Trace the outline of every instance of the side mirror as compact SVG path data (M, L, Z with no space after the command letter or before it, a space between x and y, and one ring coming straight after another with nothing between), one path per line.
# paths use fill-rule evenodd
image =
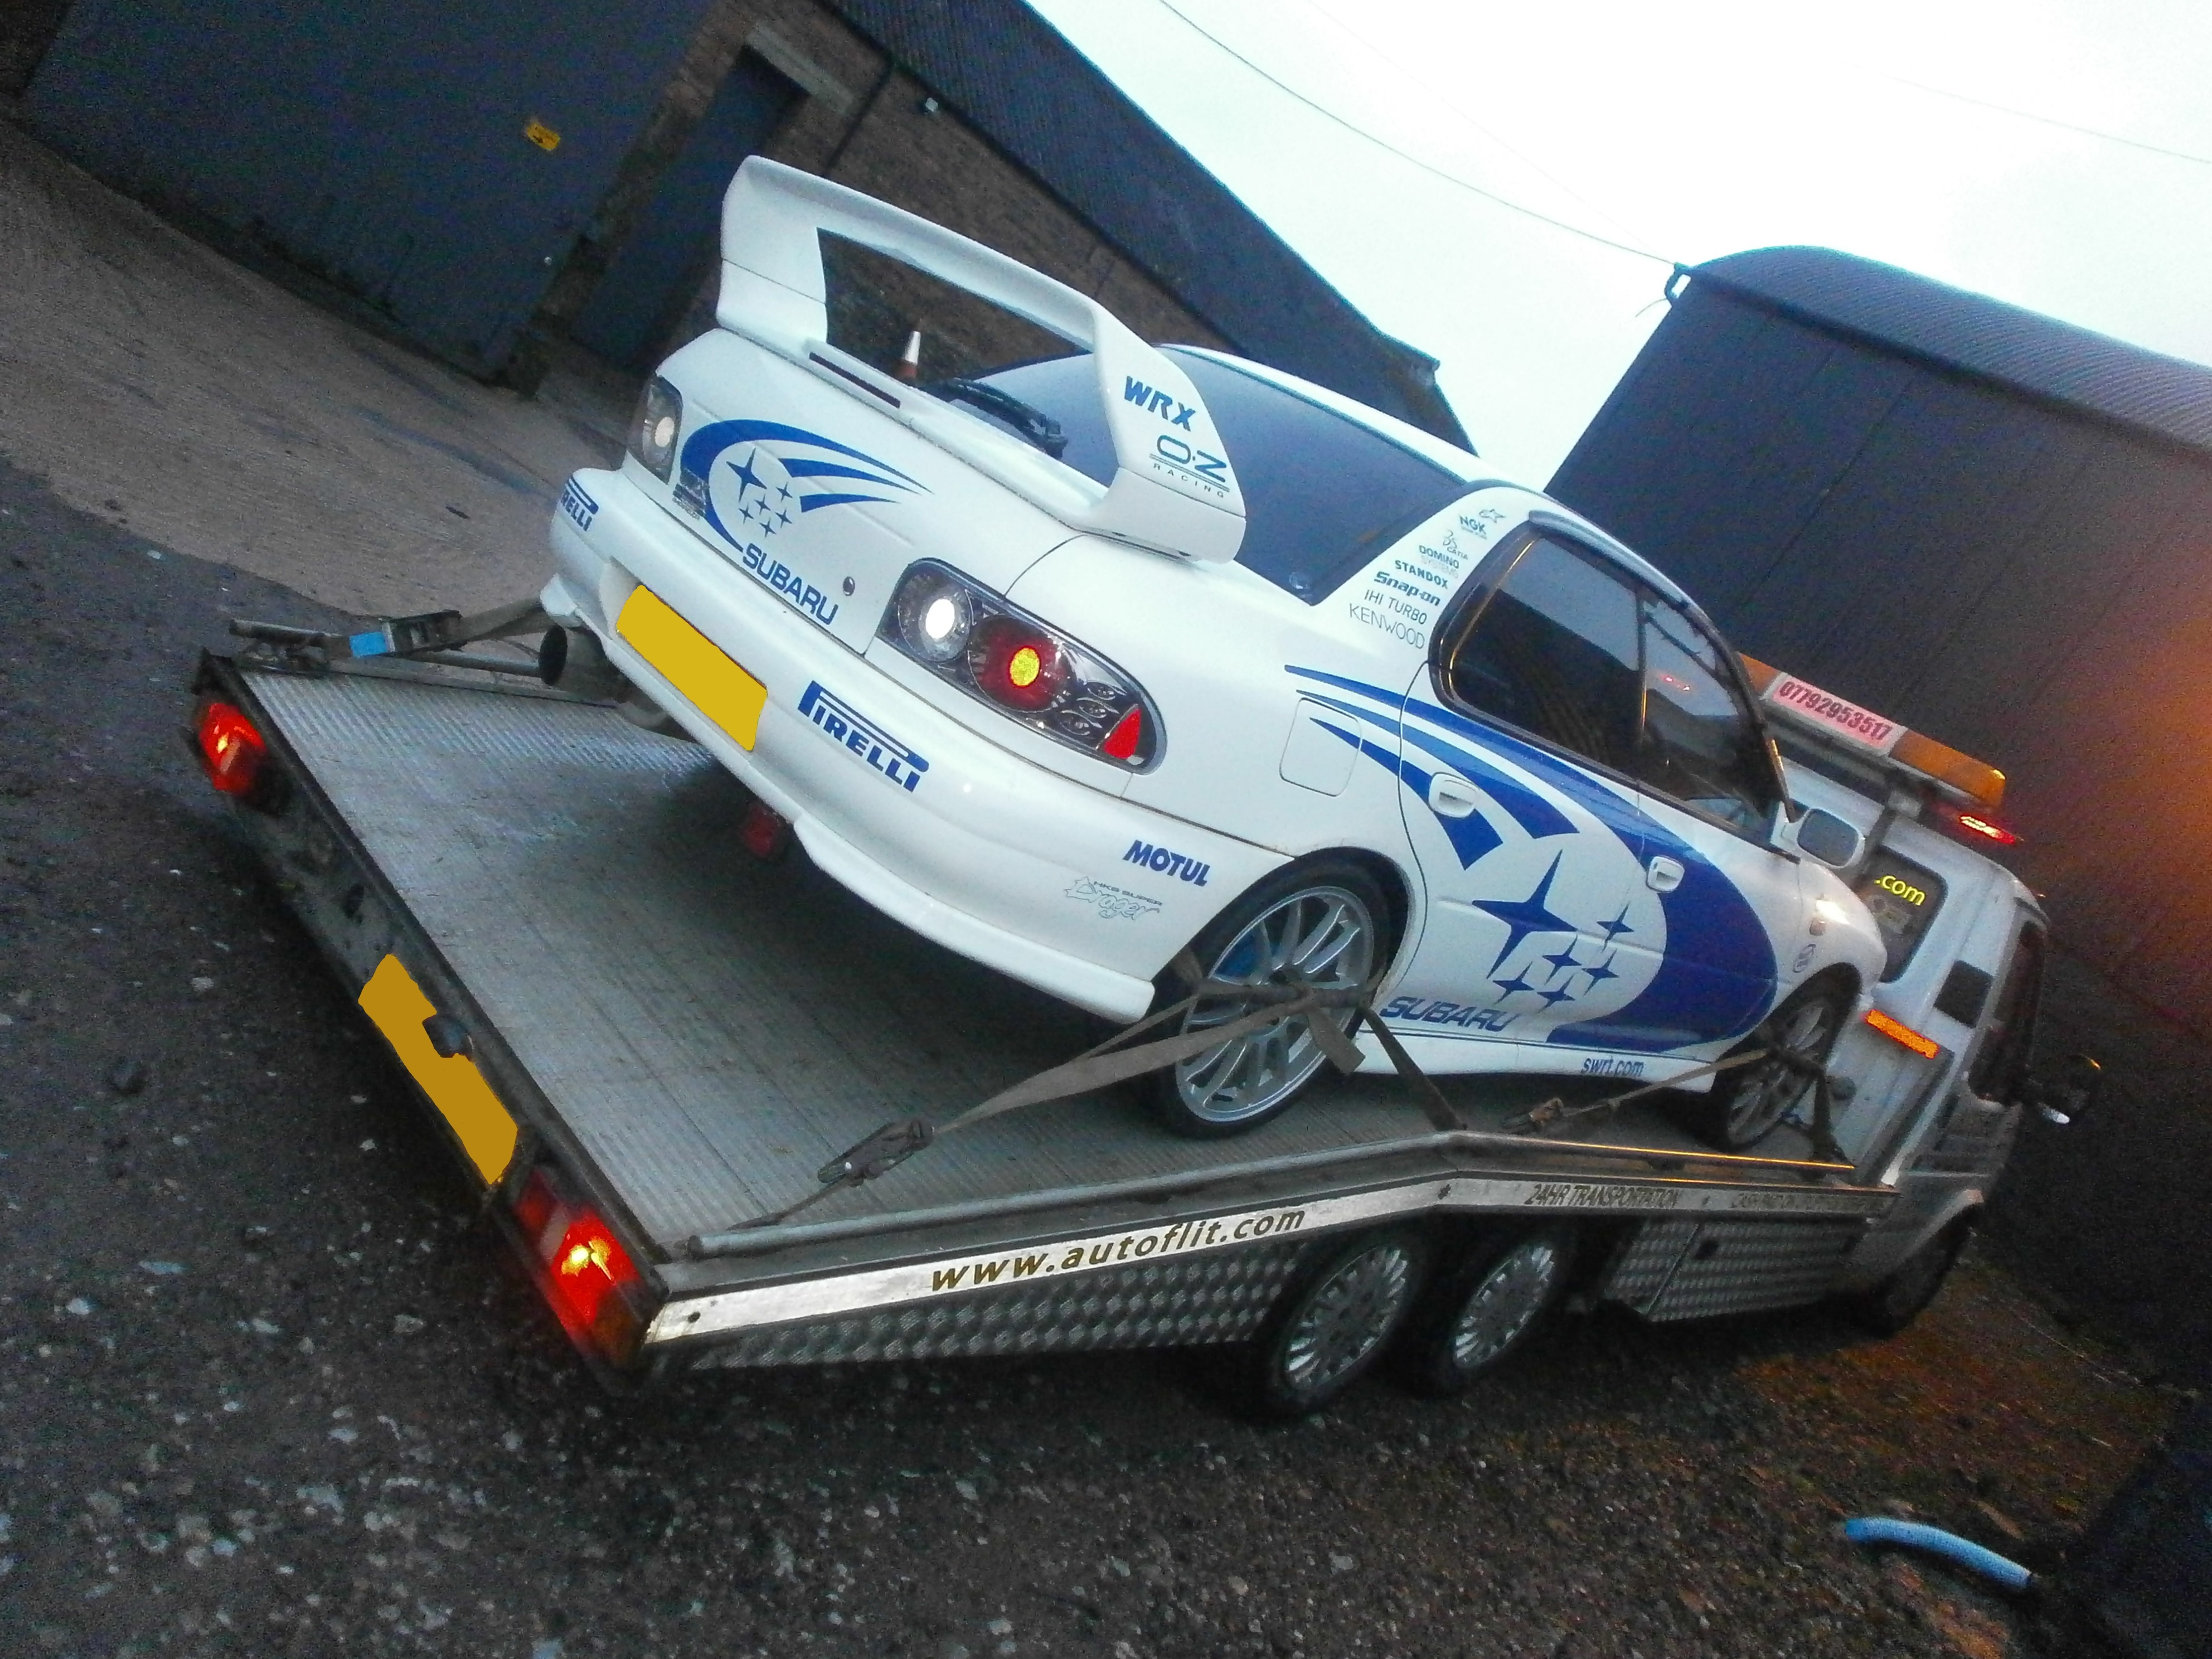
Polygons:
M1834 869L1847 868L1859 860L1866 841L1861 831L1844 819L1822 809L1812 808L1793 821L1785 817L1775 839L1783 850L1796 850Z
M2076 1123L2094 1104L2102 1087L2101 1066L2087 1054L2076 1053L2031 1072L2022 1092L2024 1103L2034 1108L2045 1121L2059 1127Z

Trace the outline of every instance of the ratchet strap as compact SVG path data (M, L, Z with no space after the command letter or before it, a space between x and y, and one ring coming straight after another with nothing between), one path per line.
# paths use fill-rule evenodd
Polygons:
M1241 1036L1285 1020L1348 1007L1372 1030L1434 1127L1450 1130L1467 1127L1376 1014L1364 988L1336 989L1223 981L1207 978L1187 949L1172 963L1175 973L1195 987L1187 997L1113 1034L1084 1054L1017 1083L940 1124L916 1116L885 1124L817 1170L818 1189L791 1206L737 1224L732 1231L777 1226L836 1192L876 1179L942 1138L1008 1112L1088 1093L1194 1058ZM1141 1042L1134 1040L1213 1000L1261 1005L1228 1021ZM1357 1044L1329 1018L1315 1018L1308 1027L1331 1064L1348 1075L1364 1060Z
M1375 1010L1366 988L1340 989L1236 983L1207 978L1188 949L1174 959L1173 970L1194 988L1187 997L1124 1028L1076 1057L1015 1084L940 1124L918 1115L886 1123L820 1168L817 1189L788 1206L734 1224L732 1232L778 1226L836 1193L874 1180L947 1136L1006 1113L1085 1094L1194 1058L1238 1037L1285 1020L1348 1007L1371 1032L1433 1128L1444 1133L1468 1127ZM1778 1047L1735 1054L1667 1079L1571 1109L1556 1097L1506 1122L1507 1133L1532 1133L1619 1107L1644 1095L1774 1056L1815 1081L1815 1156L1839 1162L1831 1128L1831 1087L1826 1068L1793 1051ZM1329 1018L1312 1018L1308 1028L1332 1065L1348 1076L1364 1060L1352 1037ZM1214 1000L1248 1004L1248 1011L1228 1021L1141 1042L1135 1040Z
M1556 1096L1508 1120L1501 1127L1508 1133L1534 1133L1592 1115L1609 1113L1639 1097L1771 1057L1813 1082L1814 1097L1814 1117L1810 1130L1815 1159L1831 1163L1849 1163L1833 1133L1833 1107L1838 1097L1849 1098L1852 1091L1844 1086L1820 1062L1796 1050L1779 1045L1739 1053L1674 1076L1571 1108Z

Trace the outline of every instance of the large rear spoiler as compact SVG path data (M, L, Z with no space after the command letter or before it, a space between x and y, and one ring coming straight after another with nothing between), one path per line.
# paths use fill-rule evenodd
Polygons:
M999 473L1001 480L1072 526L1186 557L1218 562L1234 558L1242 544L1246 513L1235 472L1203 400L1184 371L1089 297L960 234L830 181L757 156L742 165L725 197L721 237L722 276L717 309L719 324L798 362L826 361L827 290L819 235L826 232L872 249L1013 313L1091 354L1118 467L1104 493L1069 471L1081 488L1026 489L1019 474ZM927 434L953 410L916 410L909 424Z
M1930 783L1963 802L1993 811L2002 805L2007 782L2003 773L1993 767L1749 656L1741 656L1741 661L1753 689L1770 714L1809 736L1871 763Z

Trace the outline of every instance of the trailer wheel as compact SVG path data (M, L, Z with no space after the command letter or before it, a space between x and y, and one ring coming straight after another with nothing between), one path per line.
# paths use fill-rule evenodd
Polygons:
M1364 988L1388 957L1389 906L1373 875L1350 860L1330 858L1293 866L1253 889L1200 934L1190 952L1212 981L1331 989ZM1323 1066L1326 1056L1309 1028L1311 1019L1328 1018L1349 1030L1355 1014L1349 1008L1291 1018L1238 1037L1144 1079L1149 1105L1167 1128L1192 1138L1221 1138L1245 1132L1285 1111ZM1186 1012L1176 1030L1188 1033L1235 1020L1259 1005L1226 996L1201 1002ZM1170 969L1158 981L1157 1006L1188 996L1191 987Z
M1972 1231L1973 1218L1966 1214L1951 1222L1876 1285L1844 1299L1850 1316L1864 1328L1883 1336L1895 1335L1907 1328L1939 1294Z
M1741 1151L1757 1144L1813 1091L1814 1081L1778 1057L1771 1056L1720 1075L1709 1095L1681 1097L1675 1113L1693 1133L1724 1151ZM1775 1010L1738 1048L1786 1048L1803 1060L1824 1066L1844 1025L1850 1000L1850 994L1838 983L1826 982L1805 987Z
M1327 1254L1285 1291L1260 1334L1243 1352L1245 1400L1261 1415L1282 1421L1303 1417L1325 1407L1373 1364L1416 1302L1427 1259L1427 1248L1418 1235L1399 1228L1363 1234Z
M1533 1332L1565 1287L1574 1257L1572 1229L1559 1224L1490 1237L1468 1253L1450 1272L1439 1273L1407 1332L1399 1360L1403 1376L1417 1390L1440 1398L1459 1394L1517 1346Z

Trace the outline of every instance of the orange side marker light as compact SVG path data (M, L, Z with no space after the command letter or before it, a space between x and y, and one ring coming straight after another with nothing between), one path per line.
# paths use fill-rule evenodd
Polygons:
M1865 1024L1923 1058L1934 1058L1941 1052L1941 1045L1934 1040L1915 1030L1876 1008L1869 1012L1865 1017Z

